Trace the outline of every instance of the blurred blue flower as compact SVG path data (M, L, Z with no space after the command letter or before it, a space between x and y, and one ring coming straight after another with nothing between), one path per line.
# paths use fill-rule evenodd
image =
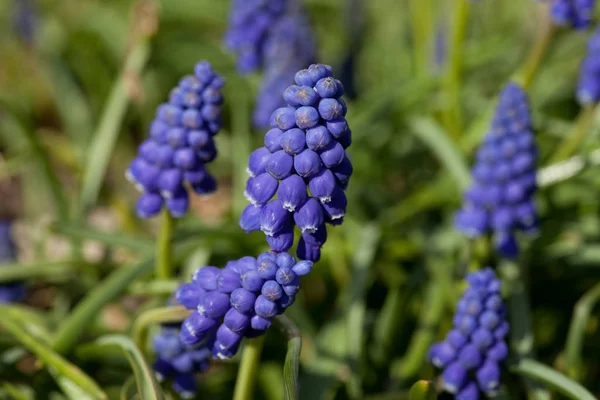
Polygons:
M177 302L195 311L183 322L179 336L183 346L208 348L215 359L228 359L235 355L243 338L260 336L270 327L272 319L277 315L283 313L294 301L300 286L300 277L309 273L312 269L312 261L297 261L287 253L270 253L262 253L258 258L244 257L227 263L224 268L208 267L199 268L194 274L191 282L180 287L176 294Z
M198 194L207 194L216 190L216 180L205 170L205 165L215 159L217 152L213 139L221 127L221 104L223 100L221 93L224 80L214 72L208 62L204 61L195 65L194 74L181 79L178 86L171 91L168 102L158 106L156 117L150 127L150 137L138 148L138 155L129 166L125 176L142 192L136 207L138 216L142 218L149 218L158 214L165 206L173 217L183 217L189 208L188 186Z
M584 29L591 25L593 18L593 13L596 0L553 0L551 7L551 16L555 24L562 26L569 26L578 29Z
M506 311L500 294L501 282L490 267L483 270L472 273L467 276L469 286L457 304L457 310L453 320L453 328L447 335L444 341L435 344L429 349L428 357L431 363L442 370L443 386L444 390L455 395L457 399L479 399L479 391L490 397L497 393L500 383L500 366L508 355L508 347L505 340L509 326L506 320Z
M35 5L32 0L13 0L12 20L13 30L22 41L28 45L33 45L36 32L38 25L38 17Z
M577 90L577 98L580 104L584 106L596 103L600 100L600 30L596 30L596 32L589 38L587 46L587 53L580 67L579 80Z
M490 232L494 232L497 251L504 257L513 258L518 254L518 247L515 236L517 230L529 233L536 231L538 226L537 214L534 202L534 195L536 191L536 166L537 152L529 107L526 93L514 83L510 83L504 88L499 97L499 101L491 127L478 150L472 172L473 182L465 194L463 207L455 216L455 227L468 237L478 237Z
M339 80L333 78L331 67L321 64L313 64L307 69L302 69L295 74L296 85L289 86L283 93L287 106L276 109L270 117L271 129L265 134L264 147L252 152L247 170L250 174L245 194L250 203L241 215L240 226L247 232L262 229L273 252L286 252L293 246L295 225L302 231L296 254L301 259L318 261L327 235L325 224L338 225L342 223L346 210L347 200L344 192L352 172L352 165L345 151L351 143L351 132L345 118L347 109L342 97L344 89Z
M16 248L12 238L12 223L5 220L0 220L0 264L14 262L16 259ZM20 301L25 296L25 287L22 282L8 282L6 283L0 284L0 304L5 303L11 303Z

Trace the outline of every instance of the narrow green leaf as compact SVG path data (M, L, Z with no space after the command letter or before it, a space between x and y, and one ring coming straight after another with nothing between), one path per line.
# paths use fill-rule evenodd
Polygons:
M413 385L410 390L409 395L409 400L435 400L437 396L435 386L433 382L431 381L420 380Z
M44 280L63 280L72 275L73 271L77 269L85 261L62 261L58 262L40 262L29 264L14 263L8 264L0 264L0 282L5 282L17 280L46 279Z
M574 310L567 338L565 350L565 369L568 375L577 379L581 373L582 359L582 351L585 331L593 309L600 300L600 282L588 290L585 294L577 303Z
M76 387L80 395L79 399L107 399L106 395L98 385L88 376L76 366L72 364L54 351L38 337L35 336L20 324L19 310L9 306L0 306L0 314L2 317L0 324L24 346L38 357L44 363L55 378L62 378L56 382L61 386L68 385L72 391ZM56 375L53 372L55 369Z
M288 340L288 348L286 354L283 373L284 395L284 400L295 400L299 399L298 375L299 371L300 353L302 345L302 340L300 331L291 320L284 315L280 315L274 319L277 328Z
M24 386L20 385L16 385L5 381L2 385L2 390L6 392L12 399L17 400L34 400L34 394L33 390L29 387Z
M527 377L545 385L574 400L594 400L597 398L585 388L575 381L545 365L531 359L523 359L510 368L512 372Z
M154 246L151 240L144 239L144 238L127 235L122 233L104 232L79 224L59 222L52 225L51 231L75 238L94 240L99 242L108 246L120 246L146 254L153 254Z
M124 335L109 335L101 338L96 341L97 344L103 346L116 346L120 347L127 357L131 366L135 377L139 395L141 399L148 400L162 400L165 398L160 386L156 381L152 370L147 363L139 349L130 338Z
M412 118L409 122L412 131L431 150L438 159L444 168L448 170L462 190L466 190L470 181L470 175L468 167L462 152L450 138L446 132L433 119L423 118Z
M96 202L112 154L117 141L121 126L130 102L127 86L128 76L139 76L150 56L150 47L149 38L143 37L135 46L128 55L123 69L113 87L88 151L88 159L84 173L80 208L84 212Z

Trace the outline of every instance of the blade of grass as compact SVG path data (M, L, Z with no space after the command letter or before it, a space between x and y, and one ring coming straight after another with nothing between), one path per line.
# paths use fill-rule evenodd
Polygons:
M46 280L62 280L72 276L73 271L77 270L80 265L84 263L83 261L76 261L47 262L40 262L29 264L14 263L8 264L0 264L0 282L6 282L18 280L45 279Z
M83 225L71 223L66 223L60 222L52 225L51 229L53 232L62 234L67 236L85 239L94 240L109 246L122 246L141 253L150 255L153 254L154 248L152 241L143 238L126 235L121 233L103 232Z
M283 374L284 396L284 400L299 400L299 387L298 382L300 355L302 344L301 332L292 321L284 315L280 315L274 319L275 325L288 340L288 346L285 359Z
M525 358L510 367L512 372L534 380L545 385L566 396L574 400L594 400L597 398L585 388L578 383L547 366L540 363L534 360Z
M152 370L148 365L139 349L130 338L124 335L109 335L100 338L95 343L101 346L118 346L126 355L129 361L135 377L139 395L141 399L148 400L164 400L165 398L160 386L156 381Z
M98 385L88 376L76 366L72 364L50 348L44 341L32 335L29 331L24 328L20 322L19 311L9 306L0 306L0 313L2 317L0 324L22 344L39 358L50 371L55 370L57 374L52 373L55 378L61 377L56 381L61 385L76 386L80 394L85 394L85 397L79 397L80 399L84 398L95 399L107 399L106 395Z

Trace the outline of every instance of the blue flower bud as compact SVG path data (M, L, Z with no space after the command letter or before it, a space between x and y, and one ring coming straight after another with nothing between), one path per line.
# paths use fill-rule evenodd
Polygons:
M459 315L454 325L460 332L466 335L470 335L477 327L477 322L475 318L471 316L467 315Z
M140 158L138 158L132 162L126 174L127 178L135 183L138 190L148 192L156 190L157 186L157 180L161 174L161 170L158 168L148 163Z
M468 338L467 335L464 334L458 330L454 329L448 333L446 337L446 341L456 349L462 348L467 342Z
M320 260L321 252L321 245L315 245L306 240L304 233L300 238L297 249L297 255L299 259L308 260L315 262Z
M196 387L195 382L195 378L193 374L179 374L175 376L173 384L173 389L184 399L192 399L195 395Z
M290 155L294 155L300 153L306 146L306 141L304 132L300 129L294 128L283 133L281 137L281 148Z
M242 287L247 290L253 292L259 292L262 287L264 283L264 279L262 279L256 270L247 271L241 275L242 283Z
M263 206L275 195L279 184L277 180L271 175L266 172L248 180L246 190L244 193L245 197L254 205Z
M500 319L497 313L498 312L490 311L485 311L480 315L479 320L480 325L484 328L490 330L490 331L494 329L499 325L500 321Z
M178 169L171 169L163 170L158 177L157 186L160 191L162 196L166 198L170 198L179 192L184 190L182 185L183 179L183 173Z
M467 381L468 378L466 369L461 365L457 362L454 362L445 369L443 373L443 388L450 393L455 394L460 390Z
M278 252L284 252L289 250L293 246L294 238L294 231L292 223L288 223L282 230L275 234L271 236L267 235L266 239L271 251Z
M278 313L283 313L283 311L294 303L295 299L295 295L288 295L287 293L283 293L281 298L277 301L278 309L279 307Z
M160 144L166 144L166 133L170 126L162 120L156 119L151 123L149 131L151 138Z
M285 267L283 268L279 268L276 273L276 281L281 285L288 285L293 283L297 276L291 268Z
M342 188L345 189L353 172L353 167L348 157L346 156L339 165L333 167L331 170Z
M434 365L439 368L444 368L456 359L457 352L455 348L445 342L441 342L433 345L430 349L428 355L430 362Z
M240 312L236 309L232 307L226 314L224 318L224 324L233 332L241 334L249 327L250 323L250 317L247 315Z
M339 87L343 89L340 83L338 86L338 81L331 77L327 77L319 80L315 85L315 91L323 98L332 98L337 97Z
M281 180L289 176L292 172L294 165L294 157L287 153L283 150L279 150L271 155L266 165L266 171L271 174L275 178Z
M329 222L341 219L345 216L347 204L347 198L342 189L337 188L332 196L331 201L326 203L322 203L323 210L326 218Z
M469 382L462 388L460 390L456 395L456 400L479 400L479 391L477 385L473 382Z
M153 369L155 373L156 377L159 382L162 382L167 379L168 376L172 374L173 370L171 363L161 358L157 358L153 365Z
M323 163L327 168L331 168L341 164L344 160L346 156L345 151L341 144L335 141L332 141L327 148L323 149L320 153L320 157Z
M258 274L262 279L269 280L274 279L277 269L279 268L275 260L268 258L264 258L259 261L257 269Z
M501 323L499 327L495 329L493 335L495 339L499 340L504 339L504 338L507 334L509 330L509 326L508 322L504 321L505 322Z
M180 108L176 106L169 104L163 104L158 107L157 112L157 117L166 123L171 126L176 126L181 124L181 118L182 112Z
M166 140L168 145L174 149L181 148L187 145L187 137L186 130L180 127L172 127L167 130L166 135Z
M217 290L217 285L216 281L219 274L221 270L219 268L212 266L208 266L199 268L195 271L191 280L195 283L201 288L207 291L212 291Z
M332 76L332 69L330 66L323 64L311 64L308 69L308 75L311 80L311 85L308 86L314 86L320 79Z
M209 174L205 174L203 179L199 182L194 183L190 182L192 185L192 189L195 193L200 194L208 194L212 193L216 190L217 184L215 179Z
M282 202L283 208L290 212L294 211L305 203L308 197L304 180L297 175L291 175L281 181L277 194L278 199Z
M198 310L201 314L206 316L210 318L215 318L215 319L223 317L229 308L230 304L230 300L227 294L215 291L211 291L206 293L202 298L198 306Z
M243 314L247 314L253 310L254 304L256 300L256 295L251 291L244 288L240 288L235 290L231 294L230 299L230 303L233 308ZM251 287L255 287L253 284Z
M231 293L236 289L241 287L241 282L239 273L229 269L222 269L217 277L217 290L223 293Z
M188 283L180 286L175 293L177 302L185 307L189 309L196 309L198 305L200 299L206 292L196 284L192 283Z
M303 106L298 108L295 112L295 116L296 120L295 123L299 128L303 129L307 129L315 127L320 121L320 116L318 111L314 107L308 106Z
M496 393L499 387L500 381L500 368L496 363L492 361L487 361L476 373L477 381L482 392L488 395Z
M307 231L313 233L324 223L323 207L316 199L311 197L293 214L294 220L296 224L301 230L303 232Z
M488 330L483 328L478 328L472 332L471 337L471 342L481 349L485 349L493 344L494 340L492 333Z
M272 153L282 149L281 142L284 133L281 129L277 128L272 128L265 134L264 141L264 146Z
M253 315L255 316L251 317L250 324L251 328L262 333L263 332L267 330L271 325L271 321L269 318L265 318L259 315Z
M143 193L139 198L137 202L136 209L137 215L141 218L146 219L152 217L156 215L160 212L163 204L163 200L161 196L155 193Z
M239 224L240 228L246 232L249 233L260 229L260 217L262 209L262 206L257 206L250 204L246 206L240 217Z
M316 82L311 77L308 70L307 69L303 69L298 71L295 75L294 80L298 86L307 86L312 88Z
M257 298L255 304L254 310L257 315L267 319L273 317L277 315L277 305L272 301L271 301L261 294Z
M332 98L323 98L319 103L318 108L318 112L325 121L329 121L336 120L344 116L344 109L340 101Z
M293 162L293 166L300 177L309 178L317 174L321 170L322 166L321 159L317 153L309 149L306 149L299 154L294 157Z
M224 324L221 324L217 330L216 335L216 339L219 343L221 349L231 349L238 346L240 344L242 337L239 333L235 332L230 329Z
M330 202L332 197L334 193L337 188L337 182L335 177L332 171L328 169L323 169L320 173L310 178L309 183L309 188L313 197L317 198L320 202L325 203Z
M266 172L266 166L269 161L271 156L271 152L265 147L261 147L254 151L250 154L248 166L247 171L252 178Z
M293 107L283 107L274 111L271 117L270 123L271 127L275 128L276 127L284 131L296 127L296 118L295 113L296 109Z
M468 370L479 367L483 361L483 357L481 352L479 348L472 344L467 344L462 348L458 354L458 362L464 367Z
M183 190L173 195L175 196L171 198L166 198L165 203L166 207L174 218L181 218L187 213L189 206L189 197L187 191Z
M188 352L184 352L178 356L173 358L171 362L175 370L180 373L188 373L193 371L193 360L191 356Z
M306 274L310 273L313 267L314 263L310 261L305 260L301 260L296 264L292 267L292 270L296 275L301 276L308 275Z
M193 345L203 340L209 332L210 332L217 326L217 321L213 318L203 315L199 312L195 310L187 319L183 321L180 336L181 341L188 345Z
M190 130L187 134L187 143L190 148L196 150L200 150L210 146L213 140L209 132L205 130Z
M305 137L306 143L309 149L317 151L326 148L333 140L332 136L325 126L319 125L315 127L306 131L306 135Z
M349 129L346 119L342 117L335 119L326 122L326 128L331 134L334 138L339 139L342 137L346 136Z
M273 302L281 298L283 291L281 285L274 280L267 280L263 285L261 289L261 293L264 297Z
M280 253L276 255L276 262L279 268L291 268L295 265L296 261L293 256L292 256L288 253Z
M205 147L196 151L196 155L200 161L204 163L208 163L212 161L216 158L217 154L217 150L215 146L213 141L212 140L207 143Z

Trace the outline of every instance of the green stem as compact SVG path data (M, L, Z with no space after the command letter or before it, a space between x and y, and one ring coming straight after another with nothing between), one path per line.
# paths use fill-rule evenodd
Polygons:
M568 375L577 380L581 373L583 340L584 342L585 329L590 318L593 308L600 300L600 283L592 287L577 303L574 310L566 342L564 364L564 369Z
M549 13L545 13L542 15L547 15L542 23L536 39L532 47L526 60L518 71L514 79L518 83L524 88L527 89L531 83L548 49L554 35L555 28L550 18L548 17Z
M462 125L462 114L460 97L461 77L463 68L464 54L463 50L469 12L469 0L456 0L454 7L456 13L454 17L449 44L449 57L443 81L443 89L445 96L445 102L446 106L443 115L443 121L449 132L455 140L461 135Z
M239 369L234 391L233 400L251 400L253 397L253 393L254 383L256 379L257 371L264 341L264 335L257 338L251 339L245 345L242 356L242 360Z
M589 132L594 119L596 108L594 107L588 107L581 111L577 118L573 127L557 148L555 152L550 159L550 163L555 163L563 161L575 153L579 147L579 146Z
M156 278L165 280L171 278L173 274L172 247L171 241L173 234L175 222L169 211L165 207L161 214L161 224L159 234L157 239L156 256Z
M412 29L415 72L416 77L425 75L428 69L429 58L431 47L432 13L430 0L410 0L411 25Z
M298 400L299 398L298 382L299 368L299 361L302 344L301 332L289 318L283 315L279 315L274 321L277 327L280 331L288 340L288 346L285 359L283 371L284 400Z

